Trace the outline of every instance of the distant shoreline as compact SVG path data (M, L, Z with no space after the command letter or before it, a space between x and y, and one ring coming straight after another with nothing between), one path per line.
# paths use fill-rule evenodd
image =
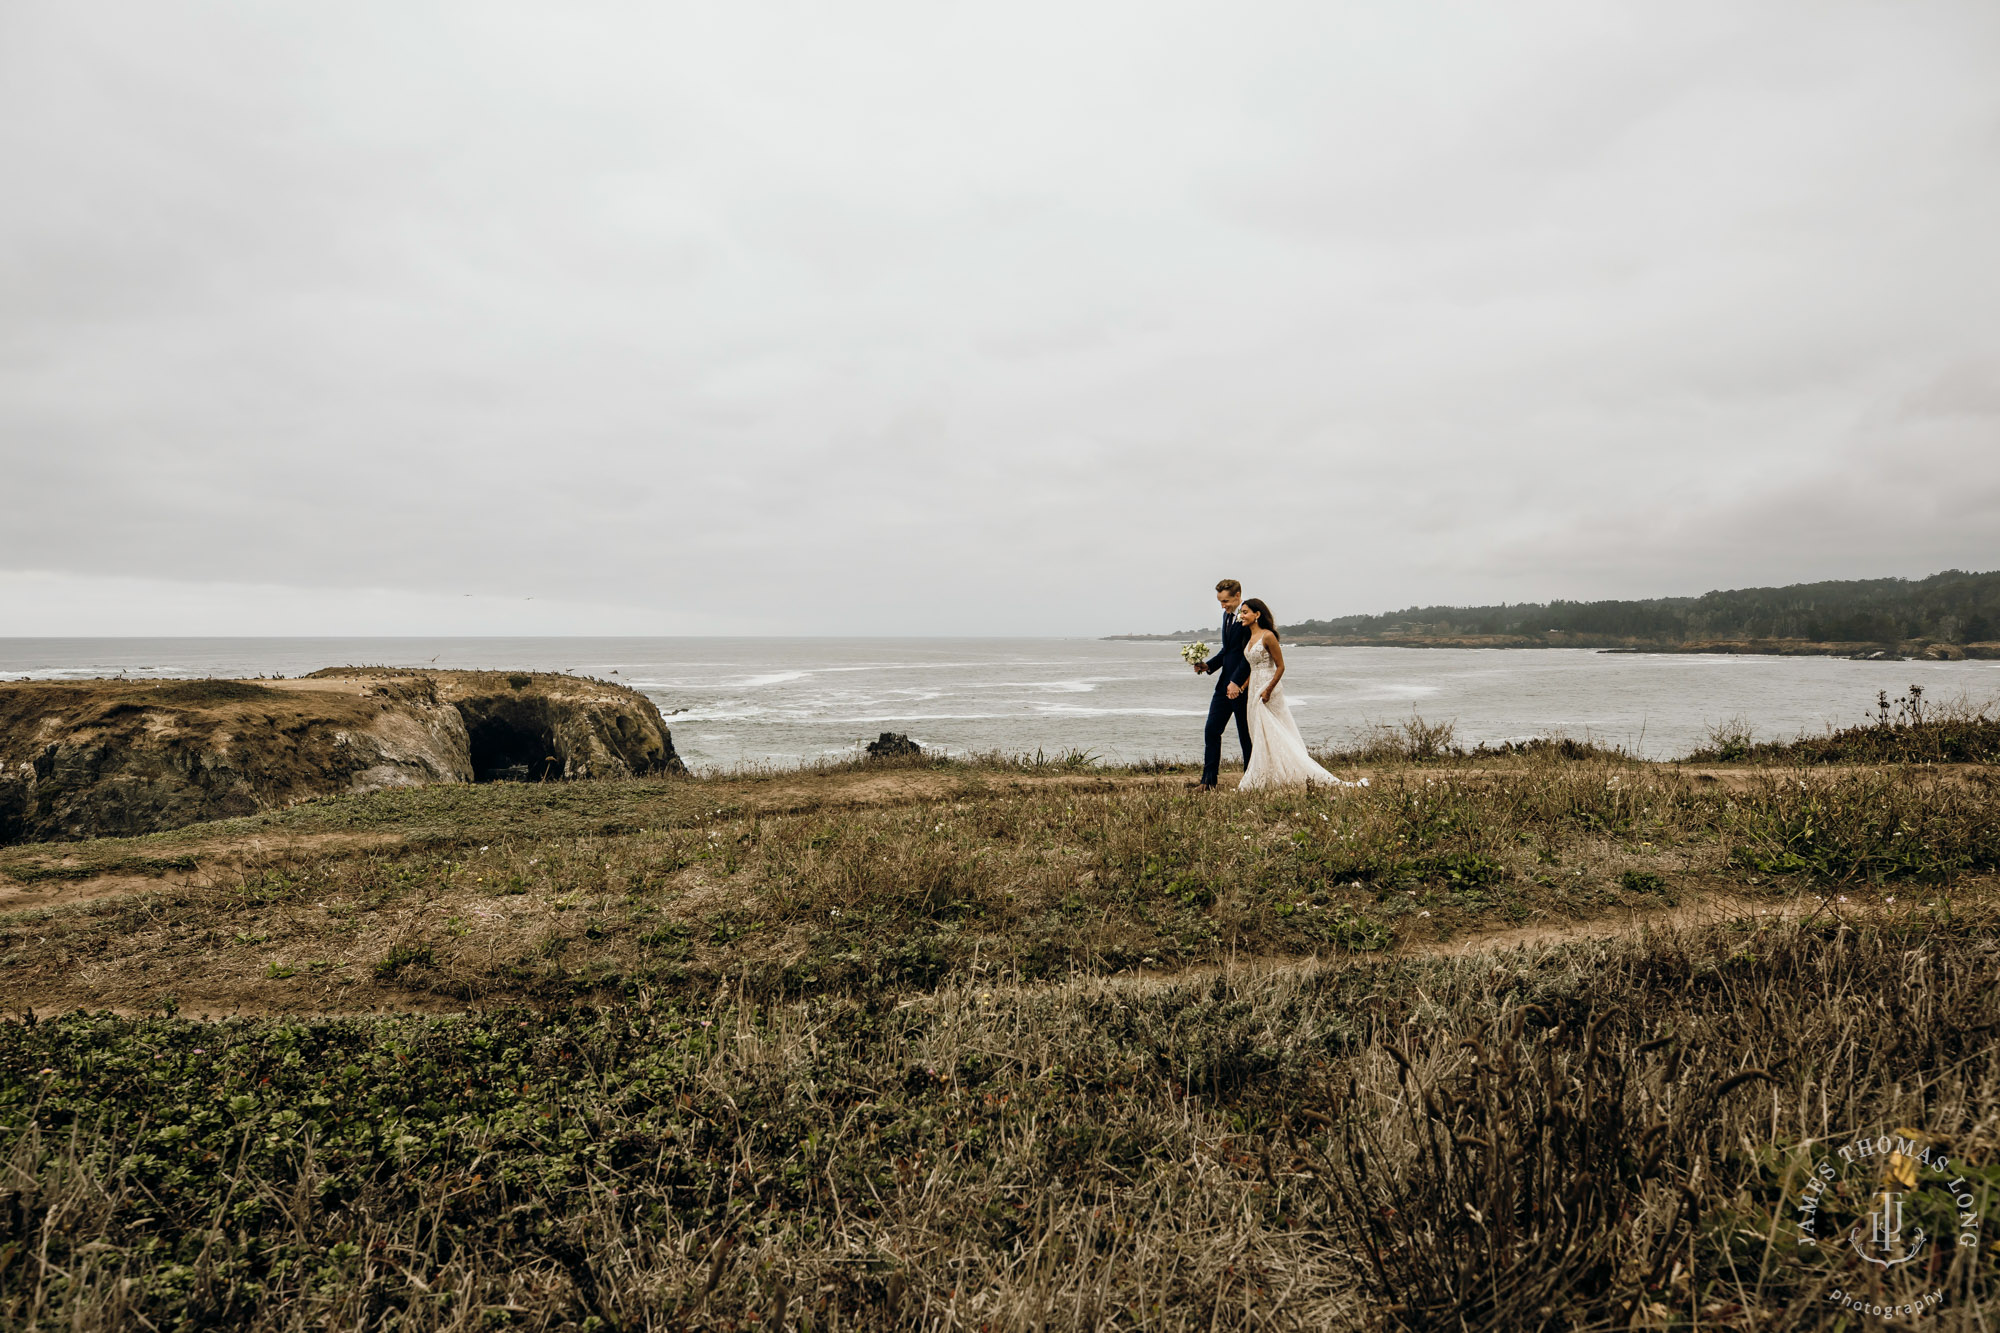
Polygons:
M1711 591L1698 596L1594 601L1567 600L1475 606L1413 606L1397 611L1300 620L1280 627L1290 643L1329 646L1486 649L1565 648L1617 653L1837 657L1871 661L2000 659L2000 570L1974 573L1953 569L1916 580L1894 577ZM1184 631L1177 635L1126 635L1133 639L1171 639L1203 631Z
M1832 642L1784 639L1753 639L1682 642L1653 642L1550 631L1547 635L1361 636L1294 635L1284 641L1291 646L1320 646L1448 649L1566 649L1628 654L1686 654L1837 657L1855 660L2000 660L2000 642L1956 644L1919 640L1896 643L1870 642ZM1170 634L1129 634L1104 636L1105 641L1172 642L1200 636L1208 631L1191 630Z

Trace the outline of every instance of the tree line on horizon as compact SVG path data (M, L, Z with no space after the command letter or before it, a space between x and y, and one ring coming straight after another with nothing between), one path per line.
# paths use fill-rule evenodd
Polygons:
M1300 621L1282 626L1286 635L1371 638L1546 637L1552 632L1568 636L1674 643L1732 640L1790 639L1816 642L1888 644L1920 639L1961 645L2000 639L2000 571L1978 573L1950 570L1917 580L1894 578L1831 581L1775 587L1713 591L1693 597L1458 606L1411 607L1400 611Z

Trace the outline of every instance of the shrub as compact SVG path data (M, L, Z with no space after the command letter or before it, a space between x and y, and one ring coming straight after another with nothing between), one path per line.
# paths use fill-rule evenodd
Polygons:
M1991 703L1977 706L1964 699L1938 704L1927 699L1922 685L1912 685L1902 697L1894 699L1879 691L1873 719L1866 724L1784 742L1756 742L1747 725L1737 720L1710 728L1708 744L1687 756L1689 762L1747 761L1785 764L1968 763L1990 764L2000 762L2000 719Z

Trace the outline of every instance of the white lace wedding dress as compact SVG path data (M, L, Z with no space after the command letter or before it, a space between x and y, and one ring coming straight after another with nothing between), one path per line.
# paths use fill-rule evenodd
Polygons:
M1245 653L1252 670L1248 685L1247 721L1252 745L1251 757L1237 790L1252 790L1303 786L1350 787L1366 785L1366 778L1357 783L1339 779L1312 759L1288 707L1282 684L1276 686L1267 705L1261 699L1263 689L1271 683L1275 668L1266 644L1260 639Z

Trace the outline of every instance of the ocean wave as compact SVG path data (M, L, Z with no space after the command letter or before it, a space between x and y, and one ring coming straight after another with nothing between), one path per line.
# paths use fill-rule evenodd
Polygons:
M1376 682L1356 692L1353 697L1359 700L1388 698L1395 699L1419 699L1440 693L1442 686L1388 682Z
M673 715L668 719L672 724L723 721L734 721L773 716L773 710L738 703L735 707L725 704L704 708L691 708Z
M1206 708L1196 710L1152 707L1112 707L1092 708L1063 704L1036 703L1032 705L1036 714L1042 716L1082 717L1112 716L1204 717L1208 714Z
M814 722L843 725L871 725L883 723L904 723L924 721L976 721L1013 719L1020 715L1012 713L983 713L961 714L956 713L902 714L883 713L879 714L837 717L815 717Z
M757 688L786 683L806 678L814 672L802 670L770 672L729 682L729 688Z
M123 666L109 665L30 669L26 671L0 673L0 681L65 681L124 678L165 680L202 678L200 673L181 667Z
M988 691L1015 690L1068 693L1082 693L1095 692L1099 685L1127 683L1145 679L1126 676L1099 676L1043 681L1015 681L969 682L956 687L966 691L981 690Z

